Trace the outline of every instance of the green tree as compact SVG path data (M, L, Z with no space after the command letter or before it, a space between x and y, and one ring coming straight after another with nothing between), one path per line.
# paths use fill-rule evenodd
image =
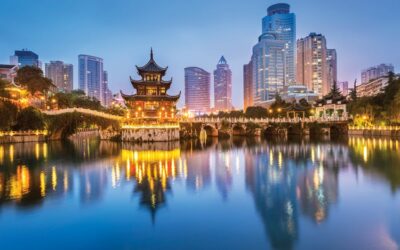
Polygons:
M350 93L350 97L352 101L356 101L357 99L357 89L356 82L357 84L357 79L354 81L353 88Z
M8 91L5 90L6 86L10 83L9 82L5 80L0 78L0 97L7 97L8 99L9 95Z
M14 127L15 130L39 130L44 129L45 125L44 120L44 118L41 112L37 109L33 107L27 107L19 112L17 116L16 123Z
M257 106L251 106L246 109L245 116L249 118L263 118L267 117L268 113L267 109L263 107Z
M53 85L51 80L43 76L43 72L40 68L32 66L24 66L17 71L17 75L15 79L16 82L23 86L26 86L28 90L31 94L35 94L37 92L46 93Z
M11 128L15 123L18 111L18 107L12 103L8 101L6 101L0 100L0 129L3 130L10 130Z

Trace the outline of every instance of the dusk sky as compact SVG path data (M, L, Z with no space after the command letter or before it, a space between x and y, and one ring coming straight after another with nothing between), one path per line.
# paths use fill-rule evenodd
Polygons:
M212 73L221 55L225 56L233 73L233 103L235 107L242 108L243 100L243 64L248 63L252 49L261 33L261 20L266 14L267 7L278 1L252 0L156 0L149 1L127 0L36 0L2 0L2 23L0 27L0 63L9 63L9 57L17 49L27 48L38 54L43 63L53 60L59 60L74 64L74 88L78 87L77 74L78 54L87 54L102 57L104 61L104 68L109 72L109 85L114 93L122 89L126 93L133 93L128 77L138 78L134 66L146 63L149 56L150 47L153 47L156 61L162 66L169 66L167 78L173 77L174 82L169 94L175 94L184 89L184 68L188 66L198 66ZM326 36L328 48L336 48L338 55L338 79L353 82L355 78L360 79L360 70L381 63L392 63L398 73L400 66L400 16L397 12L400 8L400 0L367 1L363 0L288 0L292 10L296 15L298 39L312 32L321 33ZM180 107L184 99L182 95Z

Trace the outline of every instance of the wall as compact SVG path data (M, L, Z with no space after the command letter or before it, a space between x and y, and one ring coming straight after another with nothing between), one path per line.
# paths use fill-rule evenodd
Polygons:
M122 141L155 141L153 142L160 141L171 141L178 140L180 139L179 132L179 128L138 128L134 129L128 128L130 129L122 129L122 133L121 137Z

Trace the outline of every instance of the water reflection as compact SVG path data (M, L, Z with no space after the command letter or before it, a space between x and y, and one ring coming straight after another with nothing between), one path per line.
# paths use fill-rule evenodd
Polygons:
M133 196L140 207L148 211L154 224L158 210L175 201L172 194L180 182L192 197L201 192L217 192L223 203L228 203L237 190L237 184L243 182L264 227L264 233L271 247L279 249L290 249L295 247L302 237L301 219L316 225L322 225L328 221L331 213L340 203L339 187L341 183L340 172L349 170L367 175L388 184L394 194L400 186L400 170L397 165L400 160L399 141L387 139L373 139L351 138L347 141L334 143L302 141L279 143L240 138L221 142L210 140L205 143L194 141L179 143L144 144L138 145L89 140L67 142L33 143L6 145L0 145L0 208L12 203L21 208L43 208L46 200L59 199L68 196L77 196L82 205L102 204L108 190L119 190L126 184L132 186L131 194L123 193L123 198Z

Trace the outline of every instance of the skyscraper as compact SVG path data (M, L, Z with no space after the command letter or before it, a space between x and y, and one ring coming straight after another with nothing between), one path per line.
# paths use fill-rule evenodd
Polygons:
M271 33L275 33L276 40L280 40L285 41L284 49L286 53L285 56L285 60L284 85L295 84L296 72L295 64L296 62L295 58L296 54L295 52L296 46L296 18L294 13L290 13L290 5L285 3L279 3L269 7L267 11L268 14L262 20L262 34Z
M244 107L244 112L249 106L253 106L253 78L252 61L248 62L250 63L244 65L243 68L243 79Z
M275 33L267 33L259 36L259 42L253 47L252 64L252 69L253 73L252 77L253 85L253 100L255 106L264 106L268 105L267 101L275 98L275 96L281 92L284 86L285 70L285 53L284 49L286 45L286 42L281 40L277 40Z
M349 94L349 90L348 85L349 87L348 81L342 81L344 82L339 82L338 85L339 88L342 93L342 95L347 96Z
M232 109L232 74L227 63L226 59L222 56L219 61L216 69L214 72L214 102L215 110L219 111L230 110Z
M98 100L104 105L104 82L103 59L98 57L87 55L78 55L79 73L79 89L83 90L87 96L96 98Z
M58 90L64 92L71 92L73 88L73 65L71 64L65 64L61 61L50 61L50 63L46 63L45 66L45 74L47 78L51 79L54 85L57 86Z
M185 105L187 109L196 113L202 113L210 111L210 73L201 68L195 67L188 67L184 69L185 73Z
M330 89L333 85L335 81L337 84L337 54L335 49L327 49L327 75L329 87Z
M24 49L22 50L17 50L15 51L13 56L10 57L10 64L19 66L19 68L26 66L30 66L41 67L41 64L39 60L39 56L35 53L31 51Z
M362 82L362 83L366 83L372 80L385 76L387 76L389 72L394 72L394 66L391 64L379 64L381 65L374 66L367 69L363 70L361 74Z
M329 68L327 62L327 49L326 40L323 35L314 33L310 33L310 35L297 41L297 82L306 85L308 90L312 90L321 97L329 92L330 88L330 84L328 78L328 70Z

